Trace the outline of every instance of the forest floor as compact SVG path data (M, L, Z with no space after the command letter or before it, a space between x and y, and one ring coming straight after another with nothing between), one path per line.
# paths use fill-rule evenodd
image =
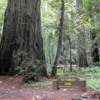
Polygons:
M100 100L100 99L96 98L93 98L95 99L89 97L95 92L92 88L88 87L87 88L87 92L83 93L85 92L80 92L79 90L75 89L64 89L56 90L54 91L51 86L34 87L30 87L25 85L25 84L22 83L22 78L18 76L0 76L0 100ZM79 98L82 96L86 96L89 98L87 99L76 99ZM55 79L40 79L43 81L52 81Z

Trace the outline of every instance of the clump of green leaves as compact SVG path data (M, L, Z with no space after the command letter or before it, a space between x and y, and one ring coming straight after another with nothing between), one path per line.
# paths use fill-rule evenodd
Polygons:
M23 52L19 52L18 56L24 56L22 62L18 65L20 66L17 66L15 70L16 70L18 74L23 76L24 82L28 82L30 80L37 80L37 82L40 75L40 72L42 71L40 71L42 67L39 66L41 62L41 61L37 59L35 62L30 60L32 59L28 57L27 53Z
M87 85L91 87L96 90L99 89L100 89L100 79L89 79L91 80L87 80Z
M48 86L52 85L52 82L34 82L36 83L31 83L25 84L31 87L37 87L44 86Z

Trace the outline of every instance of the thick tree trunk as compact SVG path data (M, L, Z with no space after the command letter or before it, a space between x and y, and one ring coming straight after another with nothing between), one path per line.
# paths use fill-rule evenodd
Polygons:
M79 67L88 67L87 57L86 52L84 46L85 48L84 42L85 44L85 38L82 37L85 37L81 35L83 34L79 35L81 34L78 34L78 39L77 37L78 42L77 51L77 63Z
M43 42L41 34L41 28L40 11L40 0L8 0L8 5L5 14L4 24L3 35L0 46L0 74L3 75L16 74L15 69L16 67L21 65L23 61L25 61L27 57L29 59L28 64L29 64L28 67L32 67L33 66L41 67L41 71L40 72L42 76L47 76L46 67L45 58L43 50ZM40 61L39 66L37 66L36 62L38 60Z
M82 27L77 29L79 30L78 31L77 44L78 42L77 49L77 63L79 67L88 67L87 59L85 47L85 35L84 26L81 24L84 24L79 21L81 21L81 17L83 16L81 16L83 12L82 5L82 0L76 0L77 11L78 15L77 17L78 19L78 24L77 22L78 26L79 28L80 26ZM83 29L81 28L83 27Z
M61 49L62 41L63 27L64 17L64 0L61 0L62 5L61 6L61 17L58 31L59 32L59 36L58 43L56 56L52 70L52 74L51 72L52 76L55 76L57 71L57 67L59 60L60 53Z

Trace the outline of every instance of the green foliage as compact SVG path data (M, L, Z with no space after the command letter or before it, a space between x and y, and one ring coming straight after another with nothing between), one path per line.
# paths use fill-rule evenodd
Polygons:
M87 80L87 85L91 87L96 90L99 89L100 89L100 79L89 79L91 80Z
M82 68L79 69L76 67L77 68L73 68L73 72L69 72L69 68L68 67L60 69L58 69L57 74L59 76L75 77L77 77L82 80L86 80L87 81L87 85L90 86L95 89L100 89L100 67L98 67L92 66L94 67Z
M100 89L100 72L99 74L100 70L99 67L91 67L87 68L82 68L79 70L78 68L74 68L74 72L69 73L68 69L69 70L70 69L66 68L58 69L57 75L58 74L60 76L64 76L64 75L68 77L68 76L71 77L77 77L81 79L82 80L86 80L87 84L87 86L89 86L97 90L98 89ZM31 87L48 86L50 85L51 87L52 83L53 82L33 82L31 83L25 84ZM66 71L65 73L64 71L65 69ZM59 71L62 70L63 70L63 71Z
M91 5L89 4L93 1L91 0L92 1L89 0L83 0L83 6L85 10L89 11Z
M0 0L0 43L1 41L3 28L4 15L7 4L7 0Z
M52 82L33 82L35 83L30 83L26 84L27 86L34 87L47 86L52 85Z
M48 0L50 1L45 0L45 1L43 0L41 4L41 12L42 10L41 14L42 26L42 32L44 43L44 49L46 57L46 60L48 64L53 64L53 60L54 62L57 47L57 43L58 35L57 28L59 24L59 14L60 14L59 10L60 12L59 8L60 10L59 3L61 3L56 0Z
M4 19L4 15L7 4L7 0L0 0L0 34L2 34L3 24Z
M100 34L100 30L99 25L100 27L100 21L99 23L100 19L100 10L99 3L100 5L100 0L95 0L97 1L93 0L83 0L83 8L85 9L84 16L85 14L84 18L88 20L86 21L92 24L91 25L90 30L95 30L96 35L97 34Z
M20 58L18 57L23 56L23 61L19 64L21 65L17 66L15 70L16 70L18 74L23 76L24 77L24 81L28 81L30 79L38 80L38 78L40 75L42 67L41 67L38 65L42 62L40 60L36 59L36 60L33 64L33 61L31 64L31 58L28 57L28 54L22 51L18 53L17 58Z

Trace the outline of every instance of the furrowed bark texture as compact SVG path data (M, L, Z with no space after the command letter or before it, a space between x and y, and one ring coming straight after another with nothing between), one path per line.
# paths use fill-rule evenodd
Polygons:
M18 65L19 67L22 62L23 62L26 56L29 58L30 58L29 63L29 65L30 67L34 65L36 60L40 60L41 62L41 63L39 67L43 68L41 70L41 74L42 76L46 76L47 75L46 71L45 62L45 58L43 50L43 42L41 34L41 28L40 11L40 0L8 0L8 5L5 14L4 24L3 35L0 45L0 74L3 75L16 74L15 69Z

